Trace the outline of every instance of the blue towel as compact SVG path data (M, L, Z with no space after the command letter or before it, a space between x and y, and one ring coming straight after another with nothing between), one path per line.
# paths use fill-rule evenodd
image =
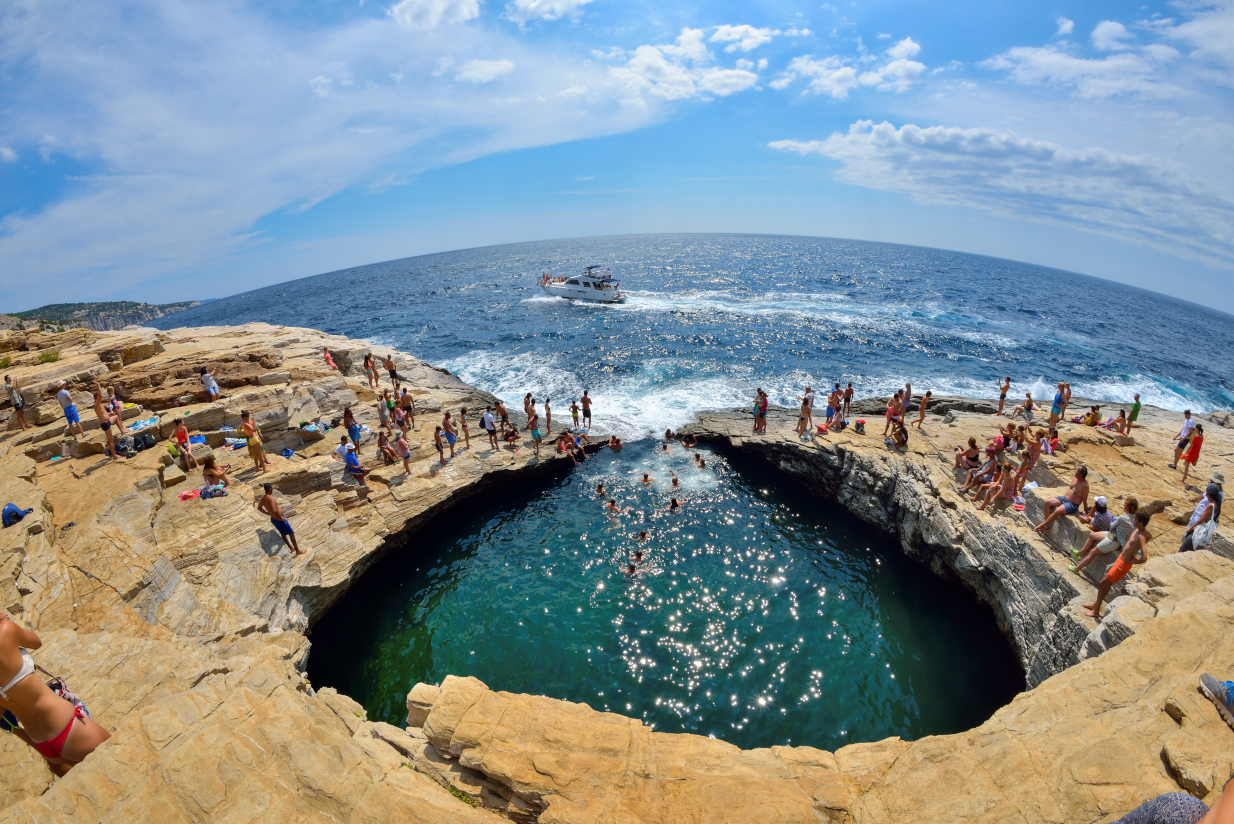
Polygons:
M203 435L197 435L195 436L189 436L189 444L206 444L206 437Z
M288 459L292 458L294 454L293 450L289 448L284 448L281 452L282 457Z

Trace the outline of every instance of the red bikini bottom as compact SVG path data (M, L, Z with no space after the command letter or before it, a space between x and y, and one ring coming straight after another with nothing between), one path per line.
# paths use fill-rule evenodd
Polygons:
M79 719L83 720L87 717L81 707L75 706L73 716L59 735L47 741L39 743L32 743L37 751L50 761L61 757L63 748L73 724L74 720Z

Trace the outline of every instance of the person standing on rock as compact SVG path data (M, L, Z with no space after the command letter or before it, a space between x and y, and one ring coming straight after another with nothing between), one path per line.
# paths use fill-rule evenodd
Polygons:
M455 431L450 411L444 411L443 418L441 424L442 433L450 449L450 459L455 457L454 445L457 437Z
M1052 403L1049 421L1049 427L1052 428L1057 425L1062 414L1064 406L1063 401L1063 392L1065 385L1062 381L1058 383L1057 391Z
M470 448L469 430L469 426L467 418L467 407L462 407L460 410L460 414L459 425L462 431L465 441L465 448Z
M545 422L545 432L551 435L551 398L547 396L544 404Z
M1002 415L1006 398L1011 386L1011 380L1009 376L1006 376L1003 383L1000 386L1000 393L997 412L994 415L1000 416Z
M1074 515L1086 507L1089 490L1089 484L1086 479L1088 474L1086 466L1081 465L1076 469L1075 474L1067 493L1060 497L1053 497L1047 500L1044 506L1045 518L1034 530L1039 533L1044 533L1056 519L1064 515Z
M494 405L494 413L498 416L500 424L500 434L504 439L506 429L509 424L508 412L502 401L499 398Z
M323 347L324 358L325 362L329 369L337 371L338 369L333 360L328 348Z
M122 435L127 434L127 431L123 423L120 411L122 407L114 398L109 388L109 393L107 397L103 397L101 384L96 380L93 385L96 397L102 399L102 407L106 412L112 424L116 426L118 431Z
M414 430L415 422L415 417L414 398L406 388L402 388L399 397L399 404L403 410L406 417L409 419L411 428Z
M801 402L797 424L794 430L795 433L803 437L808 433L810 424L810 413L809 400L805 398L800 398Z
M1138 418L1141 408L1140 394L1136 393L1134 396L1134 401L1132 405L1130 414L1128 414L1126 430L1128 434L1133 427Z
M1068 405L1069 406L1072 395L1072 390L1069 382L1064 382L1063 386L1062 401L1062 415L1065 416Z
M491 406L487 406L481 418L481 423L488 436L490 444L494 450L500 446L497 439L497 430Z
M803 401L802 410L806 417L805 425L802 429L802 435L806 432L812 431L813 426L812 419L812 408L815 400L815 396L810 386L805 386L805 394L797 399Z
M350 407L346 407L344 411L342 423L347 430L354 448L358 457L360 445L360 442L363 432L362 428L352 412Z
M1088 617L1099 618L1101 606L1113 585L1119 582L1134 565L1142 564L1147 561L1147 544L1153 536L1146 530L1151 516L1145 511L1139 511L1134 516L1136 527L1123 549L1099 584L1096 598L1093 603L1081 605Z
M410 475L410 466L409 461L411 454L411 449L409 441L407 439L405 431L400 431L395 443L395 448L399 457L401 460L406 474Z
M241 431L245 438L249 453L254 461L256 470L260 473L264 473L270 464L265 454L259 428L252 419L248 410L242 410L241 415Z
M370 388L375 391L379 388L379 378L377 372L374 356L370 352L365 355L363 363L366 379Z
M1176 468L1176 464L1183 453L1189 447L1192 434L1196 426L1196 421L1192 419L1191 411L1188 409L1184 411L1184 422L1177 437L1177 444L1174 451L1174 462L1170 463L1170 468Z
M592 426L592 416L591 409L592 401L588 394L587 390L584 390L580 402L582 409L583 419L585 428Z
M531 405L531 413L525 430L529 431L533 440L533 448L537 458L540 456L539 450L543 435L539 427L539 417L536 411L533 398Z
M393 402L390 398L389 391L384 389L377 402L377 409L379 417L379 426L387 430L389 434L393 435L393 428L390 413L393 407Z
M304 554L298 547L298 543L291 526L273 495L273 485L267 482L264 486L264 494L258 504L258 510L269 517L285 544L291 549L296 556Z
M94 392L94 410L100 423L100 427L106 439L107 454L113 459L118 458L115 448L114 436L111 431L112 424L111 417L104 404L101 389L96 381Z
M398 392L400 388L400 380L397 370L397 366L393 358L392 352L385 359L384 364L390 378L394 391Z
M853 387L851 382L849 382L843 394L843 410L842 414L845 418L851 415L851 404L854 393Z
M916 426L921 431L923 421L926 414L927 408L932 399L932 391L928 390L923 396L919 405L919 414L917 420L910 424Z
M24 407L24 398L20 389L19 382L14 380L7 374L4 379L7 393L22 431L32 428L25 418Z
M214 402L218 400L222 397L221 391L214 377L215 369L202 366L199 371L199 379L207 393L210 402Z
M62 777L110 738L110 734L90 717L84 706L71 702L52 689L36 674L34 661L29 650L39 650L43 644L37 634L20 626L8 614L0 614L0 684L0 709L13 716L21 726L12 732L43 755L55 775Z
M1181 456L1184 465L1183 468L1182 481L1185 485L1189 473L1189 469L1197 464L1204 438L1202 425L1197 424L1191 437L1190 443L1186 453Z
M57 398L62 407L67 424L67 430L71 437L75 426L77 431L84 439L85 433L81 425L79 414L75 406L73 398L63 382L62 382L57 393Z

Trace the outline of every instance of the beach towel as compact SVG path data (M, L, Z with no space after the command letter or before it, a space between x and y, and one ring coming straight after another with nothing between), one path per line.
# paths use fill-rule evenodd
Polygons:
M206 437L203 435L195 435L189 437L188 442L191 444L206 444Z
M280 453L283 458L288 459L292 458L294 454L293 450L289 448L284 448Z
M201 494L201 490L197 488L183 490L179 495L179 500L184 501L199 498Z
M142 430L158 424L158 417L151 417L146 419L140 420L133 423L128 426L128 431L133 432Z

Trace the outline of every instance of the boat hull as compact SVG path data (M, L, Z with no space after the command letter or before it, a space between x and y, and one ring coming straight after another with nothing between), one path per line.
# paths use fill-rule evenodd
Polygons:
M609 291L600 291L585 287L579 287L554 284L542 284L541 289L548 295L567 299L610 304L624 302L626 298L625 294L617 290Z

